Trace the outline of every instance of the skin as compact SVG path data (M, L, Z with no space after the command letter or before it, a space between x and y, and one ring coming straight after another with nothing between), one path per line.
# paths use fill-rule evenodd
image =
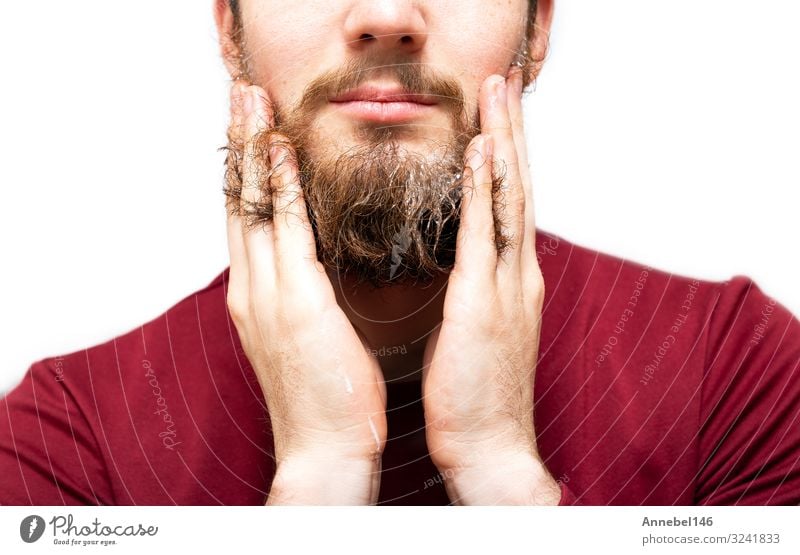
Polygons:
M533 418L533 389L544 287L535 252L535 222L522 119L521 98L524 76L511 65L524 32L527 1L359 1L290 3L286 0L246 1L242 3L250 81L236 80L231 91L231 129L244 143L243 198L254 202L263 188L247 155L255 135L274 123L270 100L291 106L309 80L369 48L413 56L438 68L447 68L463 89L468 109L480 115L481 133L470 142L463 166L472 186L463 198L454 269L427 288L353 286L319 262L296 170L283 146L270 153L269 165L282 162L270 181L277 218L262 227L246 228L235 207L229 211L228 236L231 261L228 306L244 348L262 387L273 427L277 470L267 504L361 504L377 502L380 483L380 460L387 434L385 380L422 379L427 441L432 460L447 479L447 491L454 504L558 504L560 490L538 455ZM317 116L321 136L336 137L342 148L358 139L356 123L324 106ZM402 137L409 149L424 149L426 139L446 137L450 122L445 114L434 113L426 124L410 128ZM234 20L225 0L214 2L223 56L233 77L238 76L236 45L228 39ZM552 14L552 0L538 2L537 29L528 46L534 57L543 57ZM494 246L494 210L501 210L513 246L500 258ZM507 168L504 209L495 205L491 190L492 172ZM381 360L365 350L407 344L407 354ZM470 29L470 40L465 42L463 29ZM366 33L375 38L358 41Z

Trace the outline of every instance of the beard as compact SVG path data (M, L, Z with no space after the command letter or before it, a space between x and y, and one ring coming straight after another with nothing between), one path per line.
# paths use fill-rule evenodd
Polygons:
M323 74L308 85L296 105L287 108L271 100L275 125L253 137L257 177L262 195L258 202L250 203L241 198L243 144L237 144L229 132L224 189L230 205L238 208L249 226L272 221L275 215L271 199L270 177L275 168L270 168L268 152L271 136L276 134L291 147L316 244L318 259L328 268L356 284L369 283L376 288L393 285L430 284L440 274L449 272L453 268L460 215L461 197L473 185L464 175L464 155L470 140L480 132L477 108L470 118L466 113L463 91L456 80L434 74L427 65L395 58L389 61L366 56L353 61L344 68ZM420 128L413 125L378 125L355 121L356 135L361 141L345 148L316 126L318 110L331 98L375 77L388 75L408 92L436 96L450 117L450 129L444 141L427 140L424 154L406 147L402 138ZM503 170L493 173L493 194L502 189ZM509 241L501 232L495 233L497 251L501 254ZM502 230L501 207L494 210L495 230Z

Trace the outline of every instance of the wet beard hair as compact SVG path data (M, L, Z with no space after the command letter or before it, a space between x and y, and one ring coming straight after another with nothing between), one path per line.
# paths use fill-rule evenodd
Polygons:
M435 144L429 139L425 153L416 152L403 146L402 135L413 131L414 126L380 126L358 123L356 135L361 141L346 149L336 145L335 138L322 135L315 125L316 108L337 94L368 80L367 69L370 61L360 61L354 66L322 76L310 85L297 106L287 111L273 101L274 127L259 133L254 140L254 156L262 197L257 203L241 202L247 225L256 226L274 218L269 177L277 168L269 168L268 153L271 135L276 133L286 137L293 150L310 222L315 236L318 258L324 265L357 284L367 282L376 288L394 285L428 285L439 275L451 270L454 263L462 193L469 194L472 184L463 162L468 143L480 130L476 111L472 118L465 117L463 95L456 82L429 75L425 65L391 63L380 70L387 71L409 91L437 95L452 117L452 132L448 141ZM243 145L233 143L229 134L225 192L234 207L238 207L241 199L241 164ZM503 180L503 167L497 167L493 180L495 229L501 229L502 200L499 194ZM498 252L502 254L508 245L508 238L498 231L494 236Z

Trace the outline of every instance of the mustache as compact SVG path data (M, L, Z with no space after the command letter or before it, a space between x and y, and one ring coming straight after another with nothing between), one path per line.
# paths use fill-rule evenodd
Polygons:
M456 123L465 119L466 107L465 95L458 81L452 77L440 74L427 63L421 62L411 56L405 57L394 55L388 60L384 54L376 52L349 59L344 66L326 71L311 81L304 89L297 104L290 111L298 115L311 113L325 105L329 98L337 97L377 77L390 77L408 93L435 96L438 102L453 118L457 127L465 127ZM279 122L281 109L277 107L273 112ZM470 127L475 127L475 120Z

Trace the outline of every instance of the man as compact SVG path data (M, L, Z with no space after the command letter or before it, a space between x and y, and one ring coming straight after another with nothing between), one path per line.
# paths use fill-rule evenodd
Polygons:
M270 504L797 504L800 500L800 323L743 275L722 283L689 279L581 248L536 228L521 111L521 91L535 79L545 55L553 1L389 1L308 2L215 0L214 9L224 61L233 78L226 181L230 266L216 280L141 328L91 349L36 362L0 408L0 499L3 503Z

